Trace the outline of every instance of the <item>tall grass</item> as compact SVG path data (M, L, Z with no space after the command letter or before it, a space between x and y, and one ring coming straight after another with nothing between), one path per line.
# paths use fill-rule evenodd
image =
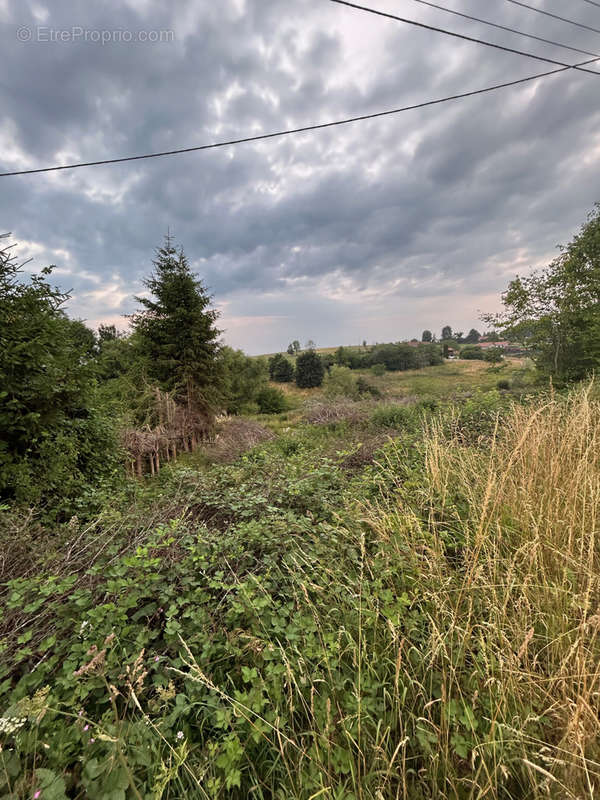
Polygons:
M135 554L107 563L107 574L119 592L94 575L95 605L111 597L117 611L93 634L107 651L107 675L86 674L71 683L72 666L50 690L54 705L78 714L79 696L85 696L89 718L126 764L129 786L151 797L373 800L556 798L594 798L600 790L600 570L597 530L600 507L600 405L589 388L509 408L496 422L488 413L476 438L471 414L435 416L421 442L416 434L389 442L376 463L355 478L332 517L333 488L315 503L315 488L281 512L271 507L276 497L260 498L258 517L213 532L182 512L158 544L134 538ZM290 473L281 483L281 493L301 492L301 452L283 461ZM78 781L78 766L90 744L51 763ZM77 621L85 597L61 595L53 609ZM252 500L250 471L233 497L236 513L246 513ZM138 655L139 678L122 666L142 644L157 649L161 658ZM189 597L166 627L160 619L174 591ZM129 609L152 601L161 606L145 623L128 618ZM88 648L75 637L68 656L77 667ZM260 477L276 467L263 454L255 464ZM319 475L338 488L337 471L329 464ZM208 483L185 506L207 499ZM101 694L107 682L114 721ZM140 740L149 754L140 759Z
M566 400L553 397L533 407L515 406L499 424L485 446L469 447L449 432L447 420L432 423L424 447L426 469L421 481L399 482L404 453L392 443L380 468L382 476L399 485L393 499L362 505L362 526L342 522L337 556L325 563L298 556L285 578L295 589L296 612L312 620L322 648L314 654L273 639L259 645L279 652L288 672L286 697L270 696L271 708L287 707L285 727L270 724L261 728L278 776L265 796L359 798L481 798L594 797L600 785L600 577L597 524L600 501L600 406L582 389ZM188 650L190 674L198 681L208 681Z

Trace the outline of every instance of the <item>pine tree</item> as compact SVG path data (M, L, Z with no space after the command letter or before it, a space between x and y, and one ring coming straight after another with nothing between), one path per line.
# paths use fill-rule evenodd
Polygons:
M164 390L173 392L176 399L190 407L212 407L219 398L221 370L218 358L220 349L219 338L220 332L215 325L219 313L210 307L211 299L203 283L191 270L182 248L176 249L169 234L162 247L157 250L153 262L154 270L150 277L144 280L144 286L151 292L151 298L139 297L135 298L144 308L131 317L139 352L145 361L148 376Z

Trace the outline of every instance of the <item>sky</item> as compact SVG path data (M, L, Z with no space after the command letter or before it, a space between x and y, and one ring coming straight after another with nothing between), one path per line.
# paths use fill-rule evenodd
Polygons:
M546 265L576 232L600 195L600 78L572 70L521 86L365 122L215 150L62 172L0 178L0 231L11 231L19 258L32 258L26 269L35 271L54 263L53 282L71 293L67 311L92 327L111 322L124 329L165 232L170 231L213 296L227 344L253 354L283 350L292 339L315 341L318 346L404 340L449 324L455 330L484 329L479 314L500 310L502 292L513 277ZM176 0L105 0L100 4L69 0L0 0L0 172L181 148L372 113L465 92L547 71L553 66L321 0ZM598 54L600 34L545 17L504 0L438 0L442 5ZM368 0L365 5L570 64L588 57L459 18L410 0ZM531 4L600 30L600 9L582 0L528 0Z

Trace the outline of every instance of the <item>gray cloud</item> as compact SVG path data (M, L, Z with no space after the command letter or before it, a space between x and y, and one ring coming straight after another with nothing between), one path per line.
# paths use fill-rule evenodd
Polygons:
M223 150L55 174L0 179L1 228L10 230L39 266L57 263L56 281L74 291L69 310L96 323L130 311L157 244L169 225L222 308L227 341L252 351L274 350L296 337L333 345L341 341L398 339L447 323L464 328L476 323L478 310L493 307L510 276L551 259L556 243L570 238L597 197L600 144L599 78L579 73L565 73L523 86L379 120ZM162 150L397 107L544 71L544 65L318 1L232 0L217 4L143 2L88 4L7 0L0 7L2 120L0 124L1 166L7 169ZM473 0L460 0L453 7L593 51L597 37L504 3L483 9ZM172 43L18 42L15 31L22 25L61 29L174 30ZM405 15L564 61L580 57L405 3ZM592 25L599 21L593 7L574 3L568 14ZM393 0L378 0L377 7L397 10Z

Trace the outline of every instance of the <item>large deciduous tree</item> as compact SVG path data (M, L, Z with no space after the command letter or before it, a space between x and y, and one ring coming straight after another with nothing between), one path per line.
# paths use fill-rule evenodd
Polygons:
M507 335L514 339L521 339L529 345L540 369L561 381L581 379L600 367L600 205L597 205L580 231L547 268L528 276L514 278L503 297L505 312L499 317L487 317L487 321L492 321Z
M209 408L220 400L221 365L218 357L220 349L219 338L220 332L215 325L219 313L211 307L211 299L203 283L191 270L183 250L174 246L171 237L167 235L153 262L154 271L143 283L152 296L135 298L144 307L131 318L140 355L144 358L149 378L165 390L173 392L176 399L192 407Z

